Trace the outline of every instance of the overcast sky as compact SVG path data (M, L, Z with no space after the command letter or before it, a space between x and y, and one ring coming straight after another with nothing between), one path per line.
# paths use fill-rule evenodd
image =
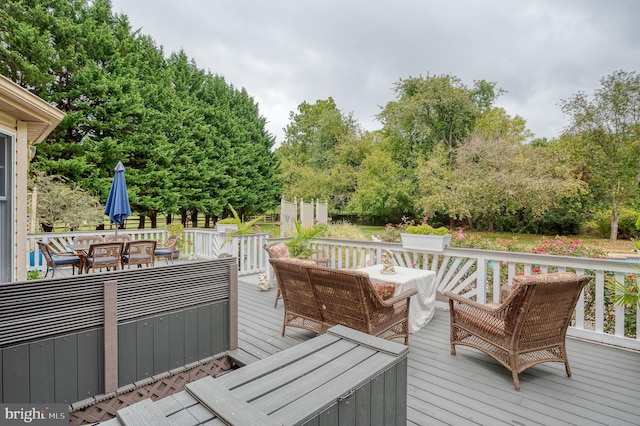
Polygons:
M395 82L410 77L449 74L459 77L470 88L475 80L487 80L507 91L496 103L512 116L520 115L537 137L557 138L567 121L560 111L559 102L580 91L590 95L600 87L600 79L618 70L640 72L640 1L634 0L224 0L112 0L113 11L127 15L133 28L151 36L168 54L182 49L201 68L224 77L227 83L246 90L259 104L260 112L268 121L267 128L280 144L291 112L301 103L333 97L340 111L352 114L365 129L376 130L382 126L374 117L386 103L396 98L392 89Z

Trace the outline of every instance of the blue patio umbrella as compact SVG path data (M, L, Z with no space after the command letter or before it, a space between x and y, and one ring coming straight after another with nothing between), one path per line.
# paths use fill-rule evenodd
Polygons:
M104 213L109 216L112 223L116 224L116 237L118 230L118 226L124 223L125 219L131 215L131 211L129 201L124 173L124 165L119 161L115 168L115 174L105 206Z

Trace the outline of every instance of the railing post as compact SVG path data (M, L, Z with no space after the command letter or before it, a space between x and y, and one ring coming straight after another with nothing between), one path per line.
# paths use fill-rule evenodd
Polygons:
M117 306L117 279L103 282L104 318L104 377L105 395L116 391L118 387L118 341Z
M229 286L230 284L229 293L229 350L237 349L238 345L238 269L237 264L233 263L229 265Z

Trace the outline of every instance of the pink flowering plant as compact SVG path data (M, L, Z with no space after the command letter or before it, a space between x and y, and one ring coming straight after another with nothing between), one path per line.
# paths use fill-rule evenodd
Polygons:
M607 252L599 246L582 244L580 240L557 236L554 238L550 238L544 237L536 242L532 251L535 254L543 254L592 258L607 258Z

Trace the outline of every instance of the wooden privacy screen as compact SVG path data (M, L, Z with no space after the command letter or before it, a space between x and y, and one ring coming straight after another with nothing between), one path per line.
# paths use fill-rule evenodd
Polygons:
M0 284L0 403L25 402L73 403L113 392L117 389L219 354L237 347L237 265L234 257L207 261L43 280Z

